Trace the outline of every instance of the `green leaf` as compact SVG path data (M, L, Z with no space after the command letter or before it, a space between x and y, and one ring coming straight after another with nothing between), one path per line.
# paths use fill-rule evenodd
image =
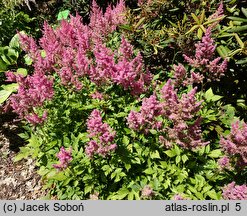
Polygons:
M13 37L12 38L9 44L9 47L14 48L19 48L20 46L19 39L19 35L17 34ZM19 32L22 33L24 32Z
M130 192L128 195L128 199L127 197L128 200L133 200L134 198L134 192Z
M241 10L242 12L245 16L247 19L247 9L242 7Z
M217 158L221 156L222 155L222 151L219 149L217 149L212 151L207 155L212 158Z
M191 15L195 22L199 25L200 25L200 21L197 16L193 13L191 13Z
M7 64L3 61L1 57L0 58L0 72L5 72L7 69Z
M27 73L27 69L23 68L18 68L16 73L19 74L23 75L24 77L27 76L28 72Z
M120 189L117 194L117 199L121 200L122 199L126 197L129 193L129 190L126 188L122 188L124 189Z
M156 133L157 135L157 131L153 129L148 130L152 133L151 134L155 135Z
M187 155L182 155L182 160L184 164L188 159Z
M175 160L176 164L179 164L181 160L181 156L179 155L175 157L177 158Z
M50 179L59 180L57 181L62 181L68 178L63 174L65 173L61 172L58 172L57 170L53 170L47 174L47 178Z
M211 98L211 101L215 102L221 99L222 97L223 96L215 95Z
M212 89L211 88L207 90L204 96L206 97L204 98L208 101L213 101L214 102L219 100L223 97L222 96L216 95L214 95Z
M10 83L12 84L2 85L2 88L7 91L10 91L11 93L15 92L18 88L19 85L16 83Z
M27 65L31 65L33 61L31 57L27 56L29 55L27 53L24 57L25 64Z
M0 104L1 104L7 100L8 98L12 93L12 91L0 90Z
M131 31L132 29L130 25L119 25L119 28L122 29L126 30Z
M209 89L205 92L205 97L207 101L210 101L211 99L214 95L212 89L211 88Z
M63 10L65 11L60 11L58 14L57 20L61 20L65 19L65 21L68 17L70 12L69 10Z
M173 150L169 150L165 151L165 154L169 157L175 157L177 155L175 151Z
M14 158L14 162L17 162L27 157L26 156L26 155L22 153L17 154Z
M247 22L247 19L242 18L238 17L228 16L230 17L226 17L226 18L231 20L243 22Z
M134 27L135 27L136 30L142 23L143 23L146 18L147 17L142 17Z
M156 149L156 151L150 154L150 156L152 159L156 158L160 159L160 155L158 151Z
M130 140L129 139L127 136L124 136L123 138L123 142L122 140L123 144L128 145Z
M144 173L148 174L149 175L153 174L155 172L153 168L149 167L151 168L149 168L145 170L144 169Z
M228 32L239 32L246 31L247 29L247 25L244 25L240 26L235 26L228 30Z
M210 191L209 191L206 193L211 199L218 200L218 198L217 194L214 189Z
M1 56L4 61L8 64L11 65L17 63L17 58L19 57L19 53L14 49L9 47L9 48L5 50L5 55L3 55Z
M228 48L222 45L221 45L216 48L216 49L218 53L220 56L220 57L225 58L229 55L228 54L230 51Z
M247 62L247 57L242 59L241 59L237 61L236 60L236 64L246 64Z

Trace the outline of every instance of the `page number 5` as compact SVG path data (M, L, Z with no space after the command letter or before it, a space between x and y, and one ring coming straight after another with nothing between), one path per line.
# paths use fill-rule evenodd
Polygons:
M241 209L241 203L236 203L235 208L236 211L240 211Z

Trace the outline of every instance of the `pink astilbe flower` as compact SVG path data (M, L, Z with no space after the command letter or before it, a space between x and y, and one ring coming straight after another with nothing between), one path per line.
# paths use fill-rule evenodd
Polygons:
M202 119L198 115L198 111L200 110L202 101L197 101L195 96L196 92L196 88L192 89L188 94L183 94L180 99L177 94L177 90L175 90L171 80L169 79L166 84L162 87L161 92L161 100L158 100L154 94L149 98L143 98L142 104L140 112L132 111L129 114L127 118L127 122L130 128L137 131L142 131L146 133L150 132L150 129L154 129L161 133L167 134L165 136L160 134L159 139L160 143L167 148L171 148L173 141L179 145L184 148L193 149L202 146L206 145L210 142L204 142L202 139L202 133L200 125ZM171 127L164 127L163 122L161 119L165 119L170 120ZM195 120L192 123L191 120Z
M130 128L131 128L138 131L139 129L140 131L141 124L142 126L145 122L145 120L142 116L141 113L136 112L134 111L130 111L129 116L128 114L127 120L129 127Z
M220 170L228 169L232 169L231 168L230 160L228 156L224 156L222 157L218 160L218 164L220 168Z
M202 38L201 42L198 42L195 46L196 48L194 64L195 66L199 65L203 65L208 63L209 59L213 57L216 47L216 45L214 45L214 41L211 37L211 30L209 27L206 31L205 35Z
M72 154L71 156L72 151L72 148L69 149L71 150L65 150L65 148L63 147L61 147L59 153L57 155L58 160L59 158L59 163L57 164L53 164L53 167L60 171L67 168L72 160Z
M105 36L114 31L118 25L123 24L127 21L126 20L124 14L126 10L124 0L120 0L116 7L111 8L113 7L110 5L108 6L105 13L100 9L95 0L93 0L91 13L90 16L90 22L89 27L93 30L92 35L95 41L100 40Z
M103 156L103 157L109 154L114 151L117 147L117 146L114 142L115 134L117 133L110 128L108 124L102 122L102 118L100 112L100 111L95 109L91 114L87 122L87 132L89 133L89 137L93 140L90 140L90 141L86 147L86 154L91 158L96 154Z
M116 65L114 80L117 84L122 85L125 90L130 89L132 94L134 95L138 95L144 92L149 84L151 83L152 77L151 73L148 70L145 74L144 69L145 71L143 60L141 55L139 52L135 58L131 58L133 54L133 48L123 37L121 43L120 48L120 57L118 62Z
M90 200L99 200L99 192L94 192L96 193L90 194Z
M131 60L134 53L133 51L133 47L123 36L121 42L121 43L119 51L120 51L120 57L121 55L123 59L124 58L128 60Z
M95 48L94 51L96 66L92 66L91 69L89 76L92 81L99 85L110 83L112 79L114 76L116 69L114 59L114 53L108 48L102 44L99 43Z
M196 88L192 89L188 94L183 94L180 100L178 97L175 89L174 91L174 87L171 83L171 80L168 80L166 84L163 87L161 91L161 96L164 101L162 103L165 117L172 121L174 127L166 129L169 135L169 138L184 148L195 148L201 146L207 145L209 143L202 141L202 137L200 125L201 119L197 118L193 123L188 124L187 121L193 119L197 114L201 106L202 101L198 102L195 97Z
M163 106L165 110L165 114L168 116L170 116L172 114L172 110L170 110L170 107L173 107L174 110L179 102L179 100L177 94L177 90L174 90L174 85L172 85L172 81L169 79L163 87L162 86L161 92L161 96L164 101L164 102Z
M215 28L220 21L221 19L219 18L223 18L224 14L223 3L221 0L221 3L220 3L218 8L215 13L211 15L208 19L208 21L213 20L216 20L211 24L210 27L211 29ZM214 19L219 19L217 20Z
M43 113L42 117L40 117L35 113L30 114L25 116L25 119L30 123L34 125L38 124L42 124L47 118L47 111L43 111L45 112Z
M189 84L198 83L202 83L205 78L208 81L218 81L224 75L227 68L227 60L225 59L220 63L222 57L214 58L216 46L213 39L211 37L211 28L207 28L205 35L202 37L202 41L197 43L195 46L196 48L195 55L194 57L190 57L184 54L184 58L187 63L192 67L197 70L191 70L190 72L186 71L184 67L180 63L178 66L174 66L174 72L173 72L175 80L175 86L181 84L185 86Z
M150 198L154 195L154 191L153 190L150 186L146 185L145 185L141 192L141 196L144 198Z
M103 94L97 91L93 93L90 95L93 99L103 100L104 99Z
M226 185L223 189L223 194L222 192L223 199L228 200L247 200L247 185L243 184L244 185L236 185L236 183L234 182L229 183L231 184Z
M173 65L174 70L173 75L174 79L175 77L175 83L173 83L177 86L183 83L185 78L186 78L187 74L187 72L185 68L182 64L179 63L178 65Z
M182 195L184 194L175 194L172 198L172 200L188 200Z
M60 79L60 83L70 89L80 91L83 87L82 80L86 77L98 85L109 85L114 84L121 85L125 90L129 90L134 95L138 95L144 92L150 84L153 76L145 68L141 54L134 55L133 47L123 36L119 50L113 51L105 45L108 34L115 30L117 26L125 22L125 18L124 14L126 10L123 0L120 0L118 4L114 7L109 6L104 14L94 0L93 2L89 25L84 25L81 18L78 14L75 17L71 16L69 21L63 19L58 27L54 29L45 22L43 29L43 35L39 41L39 47L36 43L33 38L21 34L20 37L23 48L33 60L34 71L40 73L52 75L55 73L59 75Z
M21 43L21 47L24 51L29 52L32 58L36 58L38 54L37 55L38 51L38 47L35 41L32 37L27 36L26 34L20 33L18 34L19 38L19 39Z
M44 112L42 117L39 117L37 113L35 112L35 108L42 107L46 100L51 100L54 94L53 85L53 80L48 78L45 74L36 73L35 74L24 77L20 75L16 75L16 81L19 85L18 90L16 94L11 95L8 101L8 105L14 110L14 112L18 114L20 118L24 118L28 121L33 124L39 124L43 122L47 117L47 113Z
M220 144L221 146L230 157L236 155L239 157L239 161L242 162L240 161L244 162L241 164L247 164L247 125L244 121L240 126L240 122L238 121L236 121L236 122L232 124L232 126L230 134L224 138L225 137L221 137L220 142Z
M157 121L156 120L155 118L161 114L162 110L161 104L160 104L155 95L153 95L148 98L144 98L142 104L142 105L140 113L139 112L131 111L128 116L127 119L127 120L129 127L135 130L140 130L142 127L146 133L147 132L151 129L158 129L162 127L162 123Z
M172 147L172 143L163 136L160 135L159 137L159 141L164 147L168 149Z

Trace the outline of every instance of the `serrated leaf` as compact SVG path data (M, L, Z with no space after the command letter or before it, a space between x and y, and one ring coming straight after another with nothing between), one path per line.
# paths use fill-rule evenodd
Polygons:
M153 159L156 158L160 159L160 155L158 151L156 150L155 152L151 153L150 157Z
M182 160L184 164L188 159L187 155L182 155Z
M168 151L165 151L165 154L169 157L173 157L177 155L175 151L170 150L166 150Z
M219 149L217 149L212 151L207 155L212 158L217 158L221 156L222 155L222 151Z
M149 168L145 170L144 169L144 173L148 174L149 175L153 174L155 172L153 168Z
M124 189L120 189L117 194L117 199L121 200L126 197L129 193L129 190L126 188L122 188Z
M176 164L179 164L181 160L181 156L179 155L175 157L177 158L175 160Z

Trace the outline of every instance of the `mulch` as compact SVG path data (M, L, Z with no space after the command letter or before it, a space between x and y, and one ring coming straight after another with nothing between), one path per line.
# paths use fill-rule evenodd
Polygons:
M0 109L0 189L0 200L36 200L41 198L45 196L45 191L42 190L42 181L40 176L36 173L37 169L35 165L35 161L31 159L23 160L14 163L14 157L19 153L19 147L20 147L26 144L18 135L21 131L21 126L20 128L19 123L14 121L15 117L14 113L5 113L1 112L1 106Z

